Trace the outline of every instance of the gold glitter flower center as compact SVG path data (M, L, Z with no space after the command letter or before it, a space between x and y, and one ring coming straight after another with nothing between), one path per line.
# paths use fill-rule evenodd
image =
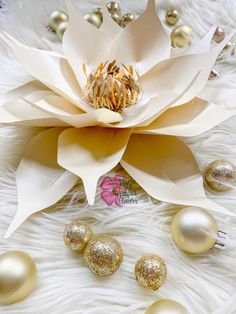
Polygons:
M112 62L103 64L102 62L97 68L97 69L88 75L87 74L85 64L83 67L84 72L87 78L87 84L84 91L84 101L88 104L96 108L105 108L117 112L121 112L125 109L133 105L137 102L141 88L138 79L135 79L134 74L133 67L129 65L128 69L125 65L118 67L115 60Z

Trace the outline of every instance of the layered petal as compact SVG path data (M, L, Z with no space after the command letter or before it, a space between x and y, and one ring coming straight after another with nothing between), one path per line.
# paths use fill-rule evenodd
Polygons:
M117 165L121 159L124 152L131 133L133 129L121 129L121 130L106 128L92 127L90 128L86 128L78 129L72 128L64 131L59 137L58 160L59 164L64 168L79 176L83 181L87 198L90 205L94 203L98 179Z
M231 212L217 204L206 198L203 186L203 180L200 171L192 153L186 145L174 136L145 135L133 134L131 137L121 162L121 164L124 168L140 185L145 191L153 197L159 200L176 204L180 204L190 206L196 206L217 211L223 214L233 215Z
M146 134L159 134L172 135L186 137L196 136L201 134L207 131L216 126L227 119L236 114L236 109L230 109L223 105L216 105L203 100L198 98L196 98L190 102L183 105L172 108L169 109L160 116L153 122L149 125L145 127L141 128L136 128L133 133Z
M5 236L8 237L31 215L36 212L48 207L52 205L62 198L75 184L77 180L77 176L62 168L57 163L57 156L58 136L64 130L61 128L53 128L39 134L33 138L30 142L20 163L16 173L16 179L18 194L18 210Z
M140 75L145 73L156 64L170 56L171 45L170 44L170 39L165 30L156 11L155 0L148 0L147 8L143 14L138 18L127 26L114 43L111 49L110 58L126 65L134 65Z

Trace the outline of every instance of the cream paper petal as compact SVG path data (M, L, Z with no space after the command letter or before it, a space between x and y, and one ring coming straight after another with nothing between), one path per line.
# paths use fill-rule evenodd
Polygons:
M31 140L21 161L16 173L16 179L18 195L18 210L5 236L8 237L31 215L56 203L58 201L74 186L78 179L77 176L62 168L57 163L57 159L58 137L63 130L63 128L52 128L40 133Z
M198 78L188 91L177 101L175 105L181 105L189 101L198 95L204 88L207 82L211 71L219 54L233 35L234 31L210 52L199 54L193 54L176 57L165 60L158 64L147 73L141 77L141 83L144 94L155 96L162 92L168 90L179 93L184 87L191 77L194 77L200 70L201 72Z
M236 110L231 110L223 105L217 105L210 103L198 98L196 98L190 102L180 106L169 109L156 119L156 120L146 127L140 128L136 128L133 133L144 134L157 134L172 135L186 137L196 136L201 134L209 130L232 116L236 114Z
M100 30L106 33L109 37L111 41L114 41L119 34L123 31L122 27L121 27L113 20L108 11L105 2L102 0L101 1L101 6L103 14L103 22L100 28Z
M200 171L192 153L188 147L176 137L159 135L147 135L133 134L130 139L129 143L123 156L121 163L123 167L131 176L151 196L161 201L177 204L200 207L217 211L223 214L234 215L230 211L215 203L206 197L203 186L203 180Z
M117 165L120 161L124 152L131 133L133 129L124 129L120 130L109 128L91 127L89 128L79 128L81 129L72 128L64 131L59 137L58 160L59 163L62 167L79 176L83 181L88 202L90 205L94 204L98 179Z
M139 74L141 75L145 73L156 64L170 56L171 45L170 44L170 39L165 30L156 11L155 0L148 0L147 8L143 14L138 18L127 26L113 44L110 55L110 59L114 59L121 63L125 64L126 66L133 65L137 68Z
M67 58L75 74L77 79L80 83L81 87L84 88L87 80L85 75L83 72L83 64L85 64L92 69L98 66L101 62L106 63L111 44L110 38L103 32L91 24L86 21L74 5L71 0L66 0L69 16L69 21L65 32L63 38L62 45L63 51Z
M87 107L80 101L82 97L82 92L80 87L66 59L61 58L57 53L51 51L47 51L34 48L31 48L20 43L15 39L9 35L5 33L0 33L0 37L10 46L19 61L25 68L29 73L41 82L60 95L64 97L85 111L87 111Z

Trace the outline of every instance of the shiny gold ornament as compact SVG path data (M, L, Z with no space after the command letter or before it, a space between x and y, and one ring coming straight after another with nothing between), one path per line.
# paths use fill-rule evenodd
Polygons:
M230 190L232 187L236 182L236 167L230 162L226 160L220 159L221 160L216 160L212 162L206 167L205 172L205 179L208 185L214 190L220 192L224 192Z
M112 19L119 25L121 26L121 16L118 14L111 14Z
M65 32L68 22L63 22L59 24L56 30L56 33L60 41L62 41L63 36Z
M49 24L54 31L56 32L59 25L60 24L64 22L68 22L68 18L69 19L67 14L63 11L57 10L59 11L56 11L52 12L52 13L49 18Z
M225 32L223 28L218 26L216 29L216 30L213 36L213 40L217 43L219 43L223 41L225 37Z
M135 271L136 279L139 283L140 285L144 287L152 290L156 290L165 282L167 274L167 269L165 263L159 256L153 255L148 255L140 258L137 262L135 266Z
M213 70L211 71L208 79L211 80L215 80L213 79L219 78L219 74L215 69L211 69Z
M91 239L92 239L93 233L89 225L79 220L76 220L65 226L64 235L64 241L65 245L74 251L82 251L86 246Z
M84 254L84 258L87 265L91 270L94 273L101 276L105 276L113 274L120 266L123 259L123 254L122 249L120 245L116 240L109 236L105 235L97 235L90 241L85 250Z
M121 14L121 10L119 4L116 2L112 1L112 2L107 3L107 8L109 12L111 15L116 14L120 15Z
M175 216L172 222L171 227L171 232L173 240L178 247L186 252L195 254L199 253L203 253L211 249L214 245L216 241L218 232L218 226L216 220L206 211L200 208L194 207L186 207L178 212Z
M179 20L179 13L176 9L172 9L167 11L165 19L166 19L166 23L171 26L175 26Z
M182 26L178 26L172 31L171 36L171 42L173 47L176 48L183 48L191 45L192 43L192 36L193 32L191 27L187 25L180 25Z
M24 253L19 251L10 251L0 255L0 304L12 304L20 301L26 298L32 291L35 286L37 277L37 272L36 265L34 261L31 257Z
M151 306L149 306L145 312L145 314L189 314L189 313L185 307L181 304L173 300L165 299L154 302Z
M103 22L103 15L102 8L99 7L97 8L92 12L98 15L102 22Z
M84 15L84 19L86 20L93 25L99 29L102 24L103 19L102 16L94 12L90 12L92 13L88 13Z
M125 27L130 23L135 20L135 15L130 13L128 13L124 15L121 17L121 24L124 28Z

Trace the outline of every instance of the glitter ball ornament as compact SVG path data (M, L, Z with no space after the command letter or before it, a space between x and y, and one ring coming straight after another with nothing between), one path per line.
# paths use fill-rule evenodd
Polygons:
M79 220L76 220L65 226L64 235L64 241L65 245L74 251L79 251L83 250L91 239L92 239L93 233L89 225Z
M171 26L172 26L176 25L179 19L179 13L176 9L172 9L167 11L165 19L166 19L166 23Z
M84 254L84 258L87 265L91 270L94 273L101 276L105 276L113 274L120 266L123 259L123 254L122 249L120 245L116 240L109 236L105 235L97 235L90 241L85 250Z
M225 32L223 28L219 26L216 29L216 30L213 36L213 40L217 43L219 43L223 41L225 37Z
M234 165L230 162L226 160L220 159L221 160L216 160L212 162L206 167L205 172L205 179L209 187L216 191L221 192L229 191L236 182L236 169Z
M145 312L145 314L189 314L189 313L185 307L181 304L173 300L165 299L154 302L152 305L149 306Z
M148 255L140 258L137 262L135 266L135 271L136 279L139 283L140 285L144 287L152 290L156 290L165 282L167 273L167 269L165 263L159 256L153 255Z
M181 25L179 26L178 26L172 31L171 36L171 42L173 47L176 48L183 48L191 45L192 43L192 29L190 26L186 25Z
M52 29L56 32L59 25L60 24L64 22L68 22L68 18L69 19L67 14L63 11L58 10L53 12L52 12L49 18L49 23Z

